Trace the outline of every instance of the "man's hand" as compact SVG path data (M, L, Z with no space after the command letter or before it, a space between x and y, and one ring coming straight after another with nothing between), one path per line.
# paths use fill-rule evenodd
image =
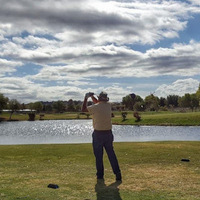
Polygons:
M85 99L88 99L90 97L88 92L87 94L86 92L85 97Z
M88 99L88 98L93 96L95 94L91 92L85 94L85 98Z

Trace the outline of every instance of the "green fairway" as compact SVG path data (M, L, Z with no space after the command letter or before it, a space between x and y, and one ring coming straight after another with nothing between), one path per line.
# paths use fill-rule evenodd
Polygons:
M137 122L136 123L136 119L133 116L133 112L128 112L126 119L126 120L123 121L121 116L120 113L116 113L114 118L113 119L113 123L116 124L120 124L139 125L152 125L179 126L199 126L200 124L200 112L188 112L184 113L168 112L144 112L140 113L141 119L141 121Z
M95 175L95 163L91 144L73 144L41 145L20 145L0 146L0 200L7 200L75 200L151 200L171 200L192 200L199 199L200 193L200 159L199 155L200 149L200 142L147 142L145 143L115 143L115 150L118 157L122 172L123 178L123 183L115 183L115 178L113 174L106 155L104 156L105 166L105 183L101 182L97 183ZM59 189L52 189L47 187L50 183L59 185ZM188 158L191 162L182 162L181 158Z

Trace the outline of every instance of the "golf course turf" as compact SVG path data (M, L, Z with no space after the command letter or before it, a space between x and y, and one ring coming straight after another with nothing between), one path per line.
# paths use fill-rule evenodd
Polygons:
M117 111L113 111L114 116L112 119L113 124L130 125L151 125L182 126L200 126L200 112L173 112L167 111L153 112L139 112L142 121L136 122L136 120L133 116L133 111L127 111L127 115L125 120L122 119L122 113ZM44 120L72 120L81 119L85 120L89 117L90 120L92 116L86 116L86 115L74 112L75 113L70 113L64 112L66 113L60 113L46 114L41 118ZM20 114L14 113L12 116L12 120L26 121L29 119L28 114ZM10 113L2 113L0 116L6 120L9 120ZM37 113L35 120L39 120L41 116Z
M95 162L91 144L60 144L38 145L0 145L0 199L3 200L66 200L148 200L172 200L192 200L200 198L200 142L153 142L137 143L131 142L129 143L114 143L115 150L117 155L122 172L123 182L116 182L106 155L104 155L105 169L105 182L101 181L97 182L95 175ZM57 189L47 188L48 184L55 184L60 187ZM180 161L183 159L189 159L189 162Z

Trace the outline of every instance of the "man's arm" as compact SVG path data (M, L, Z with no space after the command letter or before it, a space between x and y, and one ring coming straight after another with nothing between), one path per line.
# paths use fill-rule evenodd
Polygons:
M93 103L95 104L99 102L94 96L91 96Z
M89 112L87 108L87 101L90 96L94 104L98 103L99 101L92 95L91 97L90 93L86 93L82 107L81 111L84 112Z
M84 112L88 112L87 106L87 102L88 98L85 96L84 100L81 111Z

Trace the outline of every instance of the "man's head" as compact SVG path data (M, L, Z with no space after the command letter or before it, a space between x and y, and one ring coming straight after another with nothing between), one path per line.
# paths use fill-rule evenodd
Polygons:
M109 98L107 97L107 93L102 91L99 95L98 97L99 101L107 101L105 102L109 101Z

